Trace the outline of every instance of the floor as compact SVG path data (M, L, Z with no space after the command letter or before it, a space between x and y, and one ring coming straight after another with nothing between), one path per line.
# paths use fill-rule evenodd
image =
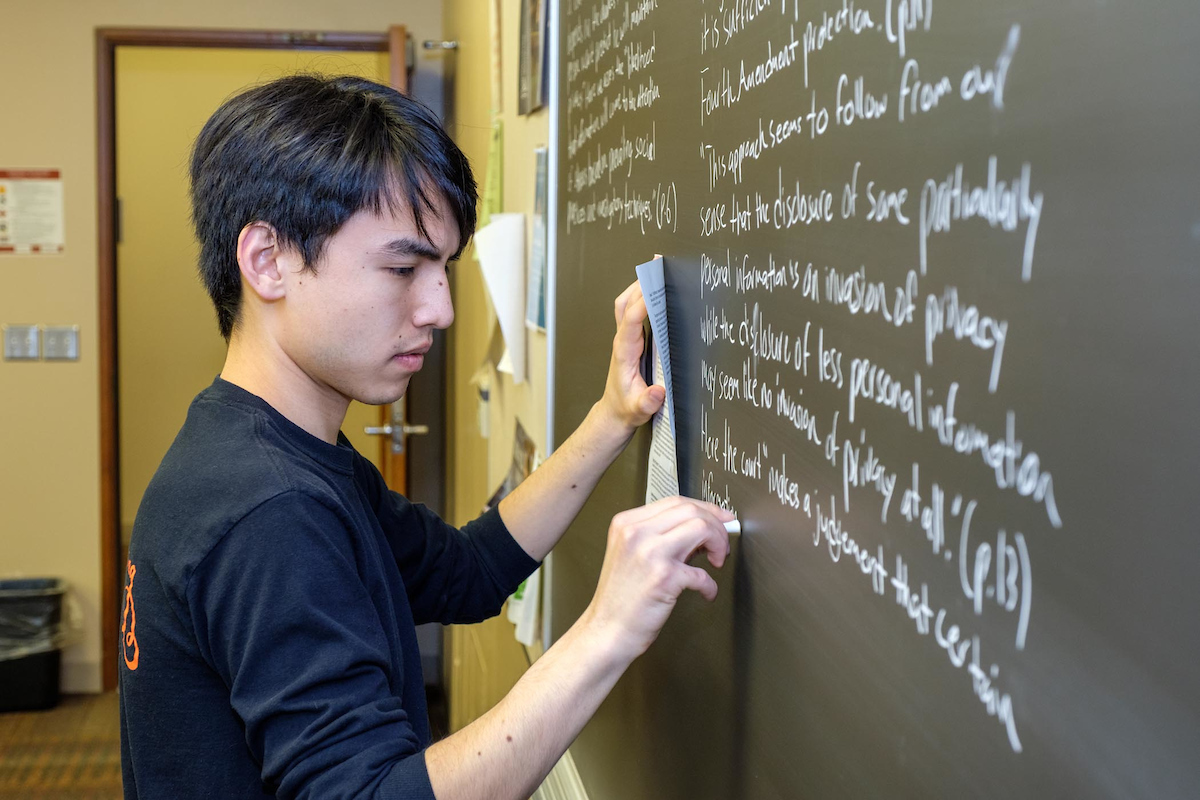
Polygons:
M40 712L12 712L0 714L0 798L18 800L116 800L122 797L120 768L118 706L115 691L107 694L64 696L58 708Z
M37 712L13 712L0 714L0 800L118 800L122 797L120 767L118 707L116 692L100 695L67 695L54 710ZM428 687L427 694L434 739L446 736L446 701L439 687Z

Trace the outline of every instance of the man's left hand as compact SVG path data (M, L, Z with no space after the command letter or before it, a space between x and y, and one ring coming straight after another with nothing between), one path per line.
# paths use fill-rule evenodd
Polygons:
M635 281L615 301L614 310L617 327L604 394L599 404L607 417L628 437L640 426L646 423L663 404L666 394L665 387L655 384L648 386L642 375L641 363L646 344L643 327L648 312L639 283Z

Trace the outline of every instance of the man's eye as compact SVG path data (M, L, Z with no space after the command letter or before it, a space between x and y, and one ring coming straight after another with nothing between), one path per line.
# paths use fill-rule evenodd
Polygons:
M402 267L398 268L389 268L389 272L399 277L408 277L414 272L414 268L410 267Z

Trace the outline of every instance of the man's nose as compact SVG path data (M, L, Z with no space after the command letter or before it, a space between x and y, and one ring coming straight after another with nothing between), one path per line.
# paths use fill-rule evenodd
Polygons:
M454 321L454 311L450 293L448 275L442 270L431 270L431 274L419 285L417 306L414 312L414 324L418 327L433 327L439 329L447 329Z

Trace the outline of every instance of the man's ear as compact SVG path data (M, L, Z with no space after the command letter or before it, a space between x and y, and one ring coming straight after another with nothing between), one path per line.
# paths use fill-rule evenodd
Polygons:
M236 255L242 278L261 299L268 302L280 299L285 296L285 267L282 261L284 253L276 230L268 223L259 221L248 224L239 234Z

